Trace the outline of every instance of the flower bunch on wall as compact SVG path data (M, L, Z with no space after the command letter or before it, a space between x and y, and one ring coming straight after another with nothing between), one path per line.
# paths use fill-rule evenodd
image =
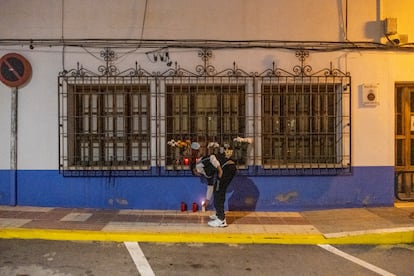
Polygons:
M174 168L177 169L179 164L180 165L188 165L189 160L188 158L190 154L190 149L191 141L189 140L179 140L172 139L166 143L171 147L171 158L173 162Z
M250 144L252 144L253 140L252 138L247 138L239 137L239 136L233 139L233 144L234 148L239 148L246 147Z
M172 139L166 143L173 148L185 149L189 147L191 143L191 141L189 140L178 140Z
M216 142L209 142L207 146L208 152L210 154L218 154L220 151L220 144Z
M240 165L241 164L246 164L247 154L248 146L253 143L253 139L251 138L238 137L240 136L237 137L233 139L233 143L234 153L233 152L234 157Z

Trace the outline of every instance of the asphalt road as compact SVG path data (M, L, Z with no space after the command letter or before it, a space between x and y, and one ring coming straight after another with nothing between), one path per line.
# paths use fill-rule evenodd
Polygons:
M88 276L113 275L233 275L362 275L414 275L414 244L388 245L341 245L337 246L287 245L214 244L135 243L91 242L47 241L43 240L14 240L0 239L0 275L32 276L67 275L84 275Z

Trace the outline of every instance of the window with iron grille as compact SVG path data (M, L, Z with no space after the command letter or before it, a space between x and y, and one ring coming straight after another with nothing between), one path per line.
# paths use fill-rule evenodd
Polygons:
M150 87L149 83L130 82L131 78L113 78L108 82L108 78L90 77L71 77L62 79L61 100L60 108L66 115L60 117L61 135L61 162L65 169L83 169L94 170L123 169L148 169L150 165L150 136L151 131L150 124Z
M77 85L68 87L69 95L69 103L70 111L68 115L73 121L73 128L69 133L70 165L97 166L124 165L124 166L149 165L149 86L111 86Z
M296 52L302 65L295 66L292 73L274 66L260 73L248 73L237 68L235 62L232 67L219 72L207 62L212 55L210 50L204 49L198 54L205 63L197 66L195 72L180 68L177 64L163 73L157 72L151 73L137 66L120 72L110 63L114 55L111 49L106 49L102 55L106 57L107 65L98 68L101 74L94 73L81 67L59 73L59 169L66 175L100 175L105 172L128 176L147 175L189 175L190 143L197 140L205 149L212 142L221 146L230 145L234 150L233 157L241 175L334 175L351 172L351 111L350 75L331 67L312 74L312 68L303 63L308 54L305 50Z
M232 138L245 134L246 106L245 85L241 84L223 83L218 82L214 84L199 83L201 84L175 84L166 86L167 114L166 125L166 135L168 140L183 141L198 141L203 147L207 147L209 143L215 142L221 145L228 144L232 144ZM183 165L181 158L189 155L188 147L180 153L176 153L174 147L169 147L167 158L167 166L176 163Z
M343 90L348 88L348 79L313 76L311 77L277 77L264 79L261 86L262 102L262 135L263 139L262 150L262 160L264 169L326 169L342 169L349 166L349 110L345 109L350 103L346 101L347 93ZM321 170L315 173L321 174ZM308 173L313 173L309 170Z

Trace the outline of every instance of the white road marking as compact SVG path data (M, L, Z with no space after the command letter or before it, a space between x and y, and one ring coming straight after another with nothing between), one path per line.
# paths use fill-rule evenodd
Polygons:
M370 270L380 275L387 276L395 276L395 274L391 273L371 264L355 257L344 252L330 245L326 244L319 244L318 246L330 252L346 259L357 264Z
M369 230L353 231L334 233L330 233L325 234L323 235L327 238L334 238L351 236L355 236L368 234L387 233L388 233L409 232L414 231L414 227L400 227L396 228L377 229Z
M155 275L145 256L137 242L124 242L124 243L132 258L138 270L142 276L155 276Z

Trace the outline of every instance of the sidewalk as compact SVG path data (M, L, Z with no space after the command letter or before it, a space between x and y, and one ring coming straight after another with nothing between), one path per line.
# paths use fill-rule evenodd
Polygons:
M400 203L393 207L337 209L314 211L292 212L226 212L228 227L224 228L214 228L207 226L208 216L213 212L193 212L144 210L118 210L84 209L0 206L0 238L13 239L77 240L90 241L109 241L166 242L203 243L246 243L269 244L381 244L414 243L414 203Z

